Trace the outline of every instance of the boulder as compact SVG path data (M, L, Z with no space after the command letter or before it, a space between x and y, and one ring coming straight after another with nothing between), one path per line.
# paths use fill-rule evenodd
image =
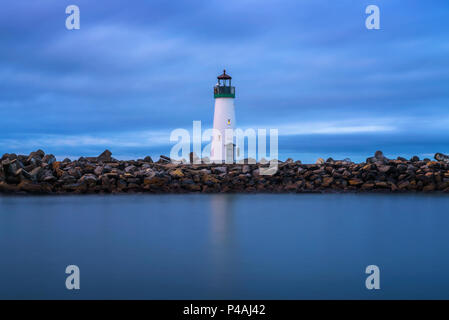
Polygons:
M14 193L19 191L19 190L18 186L11 184L5 183L7 182L0 181L0 192L5 193Z
M42 159L42 162L46 163L50 165L55 162L56 162L56 160L55 156L51 154L49 154L45 155Z
M95 185L97 181L97 177L93 174L86 174L82 176L79 181L82 183L86 183L90 186L91 186Z
M112 161L112 156L111 158L112 153L108 150L106 149L105 151L100 154L97 158L97 161L108 162Z
M363 184L363 181L359 179L355 178L356 179L351 179L349 180L349 184L352 186L358 186Z
M385 159L385 157L382 151L378 150L379 151L376 151L374 156L376 159L381 160Z
M98 176L102 175L104 171L104 167L102 166L98 166L94 169L94 173L97 177Z
M11 174L13 175L17 175L20 168L24 168L23 164L17 159L15 159L11 161L9 168Z
M29 182L30 181L22 181L18 186L18 188L22 191L28 192L31 193L41 193L43 192L43 188L41 184Z
M151 157L150 156L146 156L143 160L144 162L153 163L153 161Z
M126 173L131 173L131 174L135 172L137 170L136 166L132 165L128 166L124 169Z
M165 164L171 163L173 161L170 158L163 155L160 155L160 160L159 158L158 163Z
M29 174L32 181L36 181L37 182L41 177L43 170L44 169L40 167L36 167L36 168L32 170Z
M376 168L378 168L379 172L384 173L388 173L392 168L391 166L387 165L380 165Z
M224 166L220 167L214 167L211 169L212 173L225 173L227 172L227 168Z
M46 175L48 176L44 176L42 180L42 181L50 183L54 182L58 179L54 176L52 175Z
M42 162L42 159L45 155L45 153L41 150L40 149L36 151L30 153L27 159L27 162L35 166L39 166Z
M181 178L185 176L181 169L178 169L174 170L169 172L171 173L169 173L172 177Z
M441 153L436 153L434 157L437 161L441 161L447 163L449 163L449 156Z

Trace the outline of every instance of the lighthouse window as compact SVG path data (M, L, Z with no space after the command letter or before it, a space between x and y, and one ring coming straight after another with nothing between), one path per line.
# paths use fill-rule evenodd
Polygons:
M228 125L232 124L231 123L230 119L228 119L227 122Z

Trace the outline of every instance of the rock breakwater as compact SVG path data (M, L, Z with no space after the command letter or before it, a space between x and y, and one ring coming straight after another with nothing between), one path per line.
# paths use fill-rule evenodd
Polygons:
M155 163L149 156L143 159L120 161L113 158L111 153L107 150L97 157L83 157L73 161L66 159L58 162L52 154L45 154L41 149L27 155L5 154L1 157L0 174L0 193L33 194L70 194L113 193L176 193L199 192L209 193L224 192L238 192L253 193L260 192L291 193L314 192L438 192L449 193L449 157L437 152L434 162L429 159L421 160L416 156L411 159L400 158L388 159L379 151L362 163L354 163L348 160L319 159L316 164L306 164L290 159L278 162L278 170L271 176L260 174L260 164L194 164L172 163L169 158L163 156Z

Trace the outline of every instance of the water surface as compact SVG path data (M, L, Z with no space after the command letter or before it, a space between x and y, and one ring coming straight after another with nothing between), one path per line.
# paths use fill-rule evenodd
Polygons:
M269 195L164 195L0 197L0 298L67 299L293 299L311 298L332 299L449 298L449 197L433 195L313 194ZM365 287L365 267L372 263L381 268L381 290L369 292ZM65 267L72 264L78 265L81 271L81 291L68 291L65 287Z

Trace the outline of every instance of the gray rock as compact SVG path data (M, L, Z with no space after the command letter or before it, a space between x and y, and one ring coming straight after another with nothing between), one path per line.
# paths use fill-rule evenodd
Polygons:
M30 172L30 176L33 181L38 181L40 178L43 171L44 170L40 167L37 167L35 168Z
M124 169L126 173L133 173L137 170L136 166L132 165L128 166Z
M85 182L89 184L96 184L97 180L97 177L93 174L87 174L83 175L80 179L80 182Z
M98 176L102 175L103 171L104 166L103 168L103 166L98 166L94 169L94 173L97 177Z
M51 154L49 154L45 155L42 159L42 162L46 163L50 165L55 162L56 162L56 160L55 156Z
M160 158L158 162L163 164L167 164L171 162L171 159L170 158L163 155L160 155Z
M73 176L67 174L63 176L62 175L61 180L62 180L64 184L71 184L77 181L77 178Z
M32 180L32 177L30 173L24 169L20 169L22 170L21 173L25 179Z
M45 176L42 180L45 182L51 183L57 180L57 178L52 175L47 175L49 176Z
M146 156L143 160L144 162L153 163L153 161L151 157L150 156Z
M211 169L212 173L225 173L227 172L227 168L223 166L224 167L215 167Z
M378 166L378 168L379 172L384 173L386 173L391 170L391 166L385 165L382 165Z
M375 163L377 160L375 157L370 157L366 159L366 163L371 164Z
M78 179L79 178L82 176L82 173L80 168L76 167L75 168L71 168L67 171L69 175L73 176Z
M7 172L8 173L12 175L16 176L20 173L17 171L21 168L23 168L23 165L16 159L15 159L11 161L10 162Z
M434 157L437 161L441 161L447 163L449 163L449 156L441 153L436 153Z
M374 157L379 160L382 160L386 157L384 156L382 151L378 150L377 152L376 150Z

